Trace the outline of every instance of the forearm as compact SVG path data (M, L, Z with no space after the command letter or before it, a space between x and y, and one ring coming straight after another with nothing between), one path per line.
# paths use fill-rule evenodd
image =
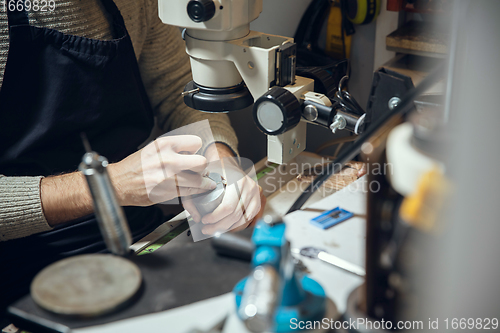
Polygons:
M93 205L92 200L88 186L84 177L79 171L62 175L44 178L41 183L41 198L43 211L48 224L53 227L57 225L93 213Z

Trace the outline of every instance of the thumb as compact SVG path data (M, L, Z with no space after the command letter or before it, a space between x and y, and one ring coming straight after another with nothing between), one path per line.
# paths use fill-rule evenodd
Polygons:
M190 213L191 216L196 223L199 223L201 220L201 216L194 205L193 201L191 199L187 198L182 198L181 200L183 206L188 213Z

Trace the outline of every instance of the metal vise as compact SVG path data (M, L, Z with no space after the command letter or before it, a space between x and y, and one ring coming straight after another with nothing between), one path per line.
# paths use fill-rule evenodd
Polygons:
M253 271L250 275L239 282L235 287L233 291L235 295L238 316L245 324L246 328L252 332L288 332L295 331L290 326L291 318L301 321L310 321L321 320L326 313L327 300L324 290L319 283L297 270L290 251L290 244L285 237L285 224L280 220L274 221L267 215L263 220L259 221L252 236L252 240L255 245L255 249L252 260Z

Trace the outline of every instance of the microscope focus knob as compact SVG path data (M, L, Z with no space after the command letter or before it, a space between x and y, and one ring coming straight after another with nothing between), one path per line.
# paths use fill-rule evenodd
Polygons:
M215 14L216 9L214 1L210 0L190 0L187 6L187 12L191 20L195 22L204 22L210 20Z
M289 91L281 87L276 86L272 88L255 102L253 109L253 118L258 128L267 135L279 135L295 127L300 122L301 116L301 107L299 102L295 96Z

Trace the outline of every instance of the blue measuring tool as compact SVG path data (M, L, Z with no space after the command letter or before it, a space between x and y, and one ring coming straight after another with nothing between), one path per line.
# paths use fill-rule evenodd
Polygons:
M352 212L339 208L341 207L337 207L333 209L325 212L310 221L310 223L322 229L326 229L331 227L354 216Z

